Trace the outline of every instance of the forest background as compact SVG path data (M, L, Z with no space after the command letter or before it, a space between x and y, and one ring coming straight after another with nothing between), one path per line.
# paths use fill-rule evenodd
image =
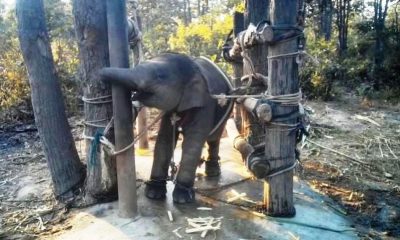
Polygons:
M305 0L306 17L305 30L306 50L311 57L300 69L302 91L308 99L319 98L326 100L340 99L342 95L348 93L357 95L365 99L377 99L390 102L398 102L400 98L400 28L399 23L400 1L386 0ZM232 27L233 22L232 17L234 11L244 11L243 1L238 0L138 0L139 6L145 54L146 59L166 51L182 52L192 56L206 56L217 62L229 75L231 72L230 65L221 58L221 49ZM0 0L0 122L21 120L33 117L30 101L30 92L27 74L22 57L17 36L17 26L15 14L15 3L11 0ZM82 94L79 77L79 66L78 51L74 27L71 2L67 0L45 0L47 24L55 63L62 85L65 100L69 115L80 111L82 104L80 100ZM128 13L132 8L128 0Z

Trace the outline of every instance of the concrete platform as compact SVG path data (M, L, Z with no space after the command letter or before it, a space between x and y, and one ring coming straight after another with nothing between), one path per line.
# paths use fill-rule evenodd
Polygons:
M330 203L330 199L315 192L304 182L295 178L295 187L294 191L296 212L296 217L286 219L266 217L220 201L226 201L232 188L240 193L246 192L248 198L254 201L262 201L263 191L263 182L255 180L244 180L250 176L246 169L241 162L239 154L233 149L228 139L223 139L221 145L222 177L214 179L208 179L203 175L204 169L199 168L195 188L203 194L196 193L196 203L187 205L173 205L172 200L173 183L168 183L167 199L163 201L153 201L146 198L143 193L143 182L139 180L138 197L139 216L134 219L122 219L117 216L118 210L118 203L101 204L90 208L82 212L77 213L71 221L73 228L55 237L57 239L71 240L84 239L179 239L172 231L180 227L178 233L185 239L327 239L337 240L358 239L356 232L350 226L350 222ZM207 234L206 238L201 238L200 233L186 234L185 230L188 226L186 218L203 217L223 217L221 229ZM137 175L139 179L148 179L152 162L152 156L136 156ZM175 221L170 222L167 214L168 210L172 212ZM205 211L197 210L198 207L210 207L213 211ZM180 160L180 152L177 148L174 158ZM239 201L237 203L246 206L247 202Z

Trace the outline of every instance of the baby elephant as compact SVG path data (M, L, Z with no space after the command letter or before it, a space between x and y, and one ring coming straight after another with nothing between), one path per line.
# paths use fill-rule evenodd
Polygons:
M154 159L150 179L146 185L145 193L148 198L155 199L164 199L166 195L166 184L169 166L176 143L174 139L178 139L178 128L183 135L182 156L176 178L176 183L173 193L173 202L178 203L189 203L195 201L195 193L193 187L196 169L199 164L203 147L206 141L208 145L208 160L205 164L206 174L210 176L220 176L219 153L220 138L224 128L226 120L232 109L231 101L221 107L211 94L228 94L231 89L230 83L222 72L208 60L203 58L192 58L181 54L167 53L140 64L132 69L114 68L103 68L100 73L103 80L114 84L119 84L133 91L136 99L146 106L158 108L164 112L157 138L154 151ZM174 127L171 121L171 116L177 116L179 120Z

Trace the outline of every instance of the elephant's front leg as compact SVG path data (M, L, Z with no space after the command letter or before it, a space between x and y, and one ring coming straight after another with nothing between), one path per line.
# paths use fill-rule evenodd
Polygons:
M169 166L174 149L176 144L176 140L178 136L177 131L175 131L175 141L173 141L174 128L171 123L171 114L165 114L162 119L160 126L159 131L156 142L154 152L154 159L151 173L150 180L146 183L145 194L148 198L155 199L164 199L166 195L166 181L168 176L168 172Z
M182 146L182 157L178 173L177 175L175 188L173 192L173 201L176 203L189 203L195 201L195 193L193 187L195 176L196 170L198 166L204 144L211 129L212 123L212 117L210 117L210 114L204 114L204 109L198 111L193 117L194 121L187 126L183 128L183 132L184 138Z

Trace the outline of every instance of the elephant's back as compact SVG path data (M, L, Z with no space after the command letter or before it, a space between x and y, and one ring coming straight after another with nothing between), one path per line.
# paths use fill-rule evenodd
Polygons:
M195 59L195 62L198 67L200 71L200 72L206 81L208 86L209 93L213 95L222 94L228 94L232 89L232 87L228 77L225 74L219 67L210 60L206 58L202 57Z

